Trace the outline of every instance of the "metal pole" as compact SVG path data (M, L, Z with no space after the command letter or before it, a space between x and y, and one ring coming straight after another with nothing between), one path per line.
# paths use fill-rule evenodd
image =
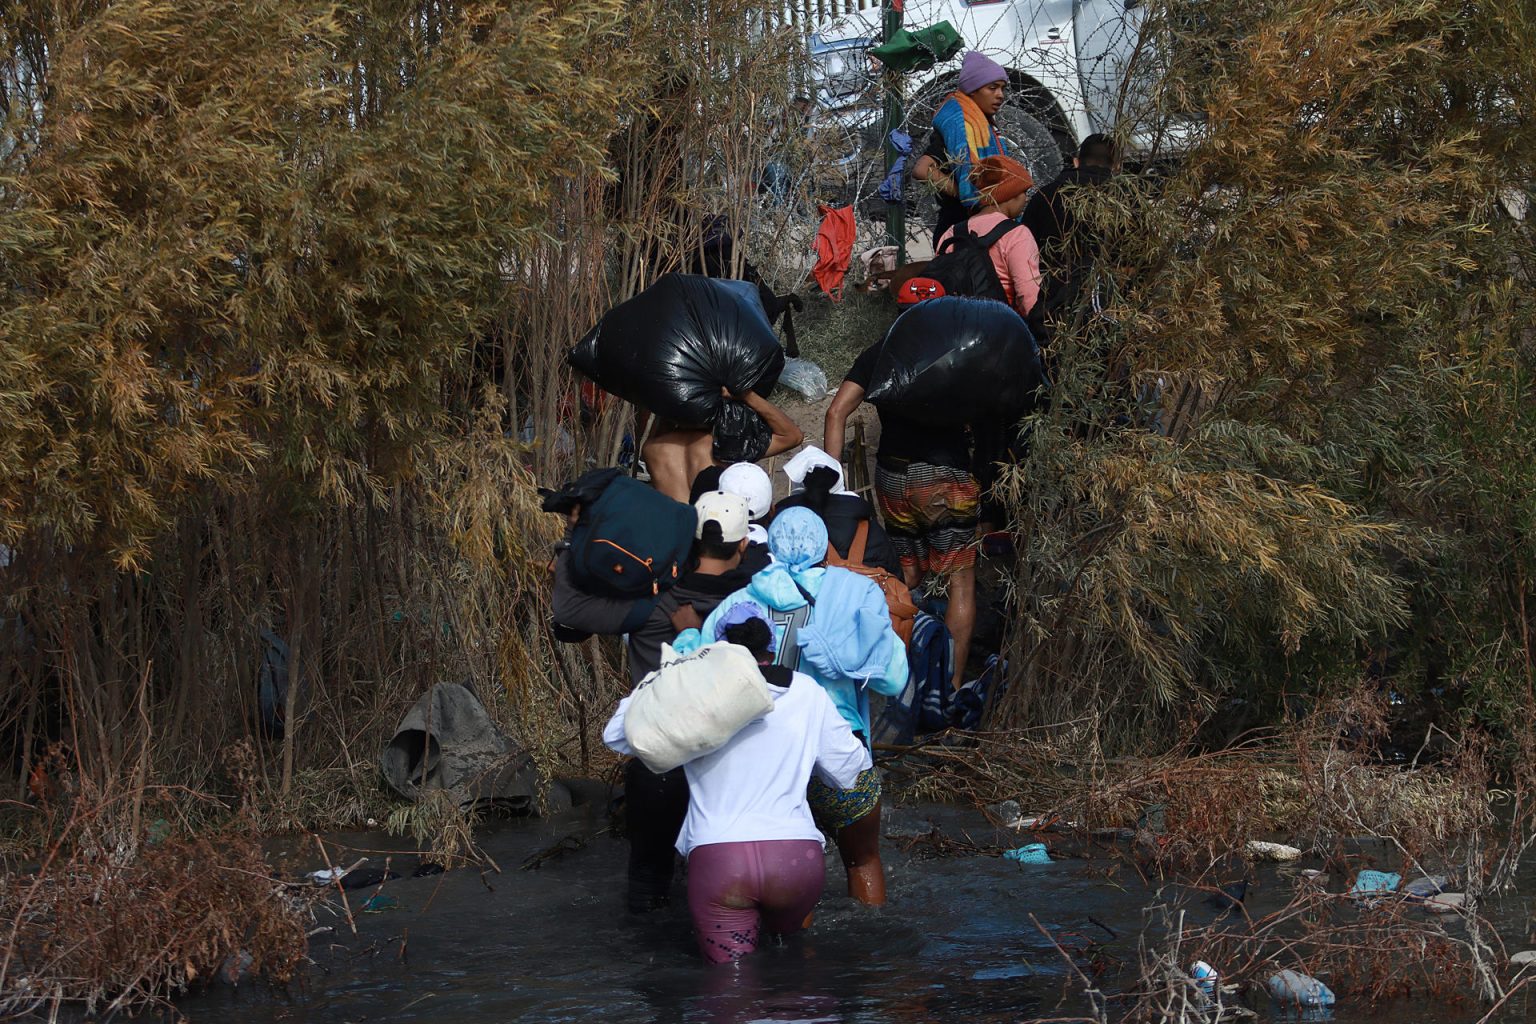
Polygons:
M883 71L884 113L882 120L882 140L885 173L889 174L899 155L891 137L892 132L901 126L903 115L901 74L888 68ZM902 200L888 205L886 220L888 243L897 246L899 266L906 263L905 199L903 195ZM882 42L888 42L902 28L904 0L883 0Z

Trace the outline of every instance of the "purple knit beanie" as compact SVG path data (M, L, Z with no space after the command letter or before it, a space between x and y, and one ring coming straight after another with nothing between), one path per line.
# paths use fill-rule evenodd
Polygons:
M973 50L965 53L957 83L959 91L969 94L990 83L1008 80L1008 73L1000 64L979 51Z

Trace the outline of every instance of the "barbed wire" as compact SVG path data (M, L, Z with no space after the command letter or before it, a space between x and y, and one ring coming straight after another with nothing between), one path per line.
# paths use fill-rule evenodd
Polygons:
M1009 149L1027 165L1038 185L1051 181L1065 168L1083 138L1094 132L1112 133L1137 120L1136 101L1146 105L1152 90L1146 74L1152 67L1144 41L1148 7L1131 0L906 0L903 26L915 32L948 21L964 41L955 57L902 77L901 113L896 125L910 147L906 170L927 145L934 112L953 89L964 51L981 50L1010 72L1009 96L996 121ZM882 41L882 5L876 0L794 0L770 12L769 23L804 35L806 54L802 93L808 136L801 153L787 153L775 171L780 194L799 193L833 205L853 204L862 222L883 221L891 196L899 194L907 205L908 241L925 241L935 218L933 190L908 178L888 184L884 149L886 69L869 52ZM1126 138L1132 151L1151 149L1154 141L1131 133Z

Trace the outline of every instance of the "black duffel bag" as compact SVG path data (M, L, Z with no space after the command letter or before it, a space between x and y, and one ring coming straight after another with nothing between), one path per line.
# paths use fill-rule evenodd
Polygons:
M1033 410L1046 382L1039 351L1028 325L1011 307L995 301L963 297L942 297L923 301L904 312L888 331L876 359L865 399L881 410L906 418L941 425L954 425L1013 421Z
M751 283L669 273L643 292L609 310L568 355L569 364L604 389L674 423L703 428L713 426L723 405L722 386L739 395L752 390L765 397L774 389L786 358L761 304L756 287Z

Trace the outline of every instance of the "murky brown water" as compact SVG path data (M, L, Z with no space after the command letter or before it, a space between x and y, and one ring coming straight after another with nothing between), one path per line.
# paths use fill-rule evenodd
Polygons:
M622 907L624 844L608 834L526 873L517 869L524 859L567 835L591 835L605 822L575 814L555 820L495 823L481 830L482 843L503 869L500 875L466 871L389 883L383 891L399 902L393 910L359 915L356 938L339 915L321 919L335 931L313 939L314 968L306 982L283 996L259 986L211 990L179 1004L191 1020L338 1024L369 1021L451 1021L460 1024L573 1021L906 1022L998 1022L1076 1016L1086 1010L1060 954L1032 923L1031 915L1066 946L1099 940L1108 954L1134 966L1150 896L1143 886L1105 880L1106 863L1074 859L1032 868L981 855L922 860L889 848L890 905L878 911L857 906L842 895L841 869L829 858L829 888L810 933L753 956L738 969L707 969L694 950L679 886L673 908L645 919L627 917ZM1435 1024L1476 1021L1487 1008L1403 1003L1372 1009L1350 1006L1346 998L1331 1018L1341 1024ZM950 833L990 845L1000 837L976 815L941 806L888 812L888 834L922 831L931 820ZM1530 900L1515 899L1495 907L1491 915L1515 950L1523 947ZM1536 1020L1536 1002L1515 1000L1493 1019L1502 1022ZM1249 903L1263 913L1267 892L1278 906L1286 887L1271 874ZM384 836L337 837L359 847L399 845ZM316 865L302 846L284 864L295 873ZM1521 890L1536 892L1535 876Z

